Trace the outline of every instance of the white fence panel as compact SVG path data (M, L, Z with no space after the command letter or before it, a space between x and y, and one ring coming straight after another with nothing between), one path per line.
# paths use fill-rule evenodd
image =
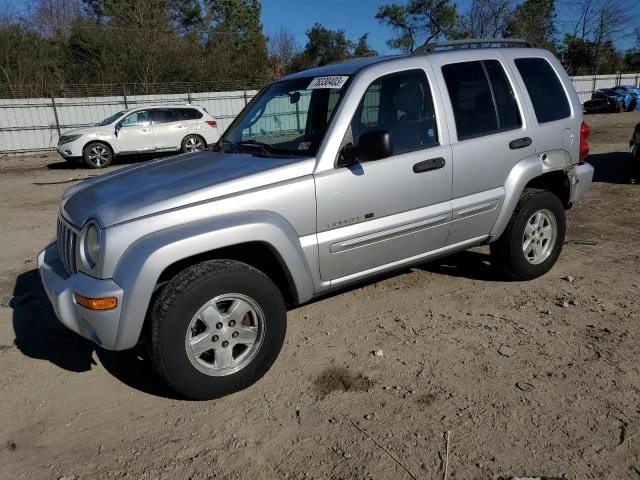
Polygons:
M94 125L117 112L146 105L173 104L183 105L190 104L204 107L218 122L221 132L225 129L256 93L256 90L246 91L242 91L151 95L66 98L13 99L0 100L0 152L26 152L52 149L56 147L60 133L64 133L72 129Z
M170 104L191 104L204 107L218 122L220 131L224 131L238 114L258 91L235 91L149 95L64 98L12 99L0 99L0 152L25 152L52 149L56 147L59 134L74 128L93 125L121 110L147 105ZM639 85L640 73L592 76L576 76L571 79L582 103L591 98L591 94L595 89L611 87L618 85ZM307 106L304 101L300 101L297 109L293 104L288 115L273 117L267 116L264 121L272 123L284 131L300 128L299 123L305 121Z

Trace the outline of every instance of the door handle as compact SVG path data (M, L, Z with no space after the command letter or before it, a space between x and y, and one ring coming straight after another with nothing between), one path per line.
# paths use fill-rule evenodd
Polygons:
M413 165L413 173L420 173L432 170L443 168L445 165L445 159L441 157L437 157L439 158L434 158L419 162Z
M152 130L148 128L147 128L145 128L140 131L144 132L148 132Z
M523 137L518 139L514 140L509 143L509 148L513 150L527 147L531 145L533 140L529 137Z

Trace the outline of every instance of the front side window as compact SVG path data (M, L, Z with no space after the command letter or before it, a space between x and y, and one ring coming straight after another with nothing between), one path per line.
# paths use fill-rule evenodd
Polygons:
M122 127L141 126L148 126L150 123L150 116L148 111L137 111L132 113L125 118L122 123Z
M533 105L536 117L539 123L545 123L569 117L571 115L571 111L569 103L561 82L549 62L542 58L520 58L515 60L515 64L523 79Z
M521 117L513 91L504 71L499 62L495 60L485 60L456 63L443 66L442 70L454 113L458 139L461 140L518 128L522 125Z
M367 88L352 120L347 137L351 136L353 143L357 144L358 140L363 133L374 130L385 130L390 133L394 155L422 148L426 148L438 145L438 135L432 98L428 82L425 73L420 70L411 70L384 76L376 80Z
M285 80L271 84L258 94L239 115L234 121L219 142L219 148L228 151L248 153L261 156L312 156L317 153L334 113L347 87L345 85L347 77L343 76L335 77L313 77Z

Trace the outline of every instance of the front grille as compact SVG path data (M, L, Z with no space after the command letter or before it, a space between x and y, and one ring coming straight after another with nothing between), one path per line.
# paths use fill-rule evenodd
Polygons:
M76 263L76 244L78 235L62 218L58 218L57 229L57 239L60 257L63 265L67 273L70 275L77 272Z

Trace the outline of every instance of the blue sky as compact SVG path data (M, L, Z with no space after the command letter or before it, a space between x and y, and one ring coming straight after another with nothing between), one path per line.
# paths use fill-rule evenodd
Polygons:
M397 3L404 4L407 0L262 0L262 20L265 32L268 36L282 26L292 31L301 47L307 42L305 32L317 22L330 29L344 29L348 38L355 41L365 33L369 32L369 44L382 54L395 53L388 48L385 43L392 35L392 29L381 24L374 18L379 6L388 3ZM636 43L632 38L633 29L640 26L640 18L637 14L639 0L610 0L630 11L626 31L627 36L617 39L616 45L621 51L630 48ZM558 30L557 38L561 38L564 29L569 28L579 11L580 0L556 0L556 26ZM0 0L0 14L8 12L19 15L27 14L35 0ZM454 0L459 13L464 13L469 7L471 0ZM514 1L520 4L520 0Z
M262 0L262 20L265 33L269 35L280 27L289 28L293 33L301 47L308 41L305 32L317 22L330 29L344 29L348 39L355 41L364 33L369 33L369 44L382 54L397 53L389 49L385 43L392 35L392 29L380 23L374 18L379 6L388 3L407 3L403 0ZM571 25L573 18L578 12L576 5L582 2L572 0L556 0L556 27L561 30ZM640 26L640 18L637 14L637 7L639 0L612 0L636 14L630 14L627 31L631 33L634 27ZM617 47L623 50L632 47L634 42L629 38L619 39ZM471 0L454 1L460 14L469 8ZM561 39L561 34L556 35Z
M282 26L291 30L300 46L306 44L307 39L305 32L317 22L330 29L344 29L348 38L355 41L362 35L369 32L369 44L381 53L392 53L385 44L392 34L391 29L381 24L374 18L379 6L385 1L360 0L262 0L262 19L265 32L268 35Z

